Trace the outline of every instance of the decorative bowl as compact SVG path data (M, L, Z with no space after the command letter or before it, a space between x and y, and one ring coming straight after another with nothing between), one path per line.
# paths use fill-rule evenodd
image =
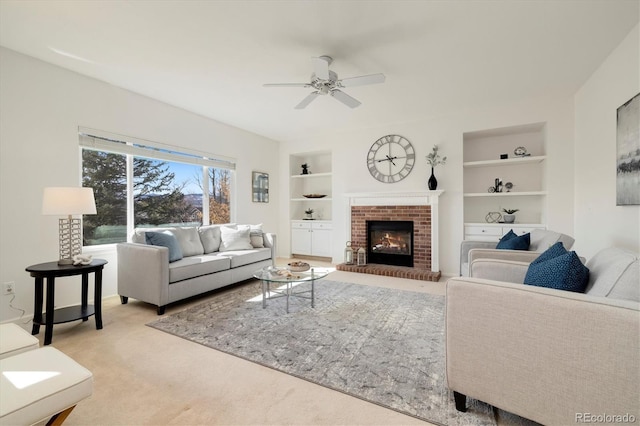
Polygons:
M326 194L303 194L303 197L308 198L322 198L326 197Z
M310 269L310 265L308 263L304 262L292 262L288 264L288 266L289 270L293 272L301 272L306 271Z

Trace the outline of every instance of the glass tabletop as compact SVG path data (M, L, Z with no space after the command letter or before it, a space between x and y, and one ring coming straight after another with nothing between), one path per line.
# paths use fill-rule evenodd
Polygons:
M272 282L288 282L292 281L299 282L317 280L325 277L329 274L330 270L326 268L312 268L303 272L294 272L285 267L278 267L268 266L256 271L253 276L257 279Z

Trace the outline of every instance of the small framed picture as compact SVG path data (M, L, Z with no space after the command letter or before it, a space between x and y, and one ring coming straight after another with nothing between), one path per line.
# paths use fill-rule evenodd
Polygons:
M252 202L267 203L269 202L269 175L266 173L253 171L252 174Z

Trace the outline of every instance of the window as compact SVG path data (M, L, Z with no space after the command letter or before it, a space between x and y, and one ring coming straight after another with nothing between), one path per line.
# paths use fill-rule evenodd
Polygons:
M230 210L233 162L226 160L212 159L206 155L180 152L149 142L87 129L80 129L80 143L82 151L82 186L94 188L97 214L83 216L84 246L124 242L135 227L180 226L194 226L213 223L229 223L231 218Z

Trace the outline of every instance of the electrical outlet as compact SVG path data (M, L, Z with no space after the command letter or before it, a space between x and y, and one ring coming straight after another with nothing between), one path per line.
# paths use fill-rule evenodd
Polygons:
M3 294L5 295L9 295L14 294L15 290L15 282L5 282L3 285Z

